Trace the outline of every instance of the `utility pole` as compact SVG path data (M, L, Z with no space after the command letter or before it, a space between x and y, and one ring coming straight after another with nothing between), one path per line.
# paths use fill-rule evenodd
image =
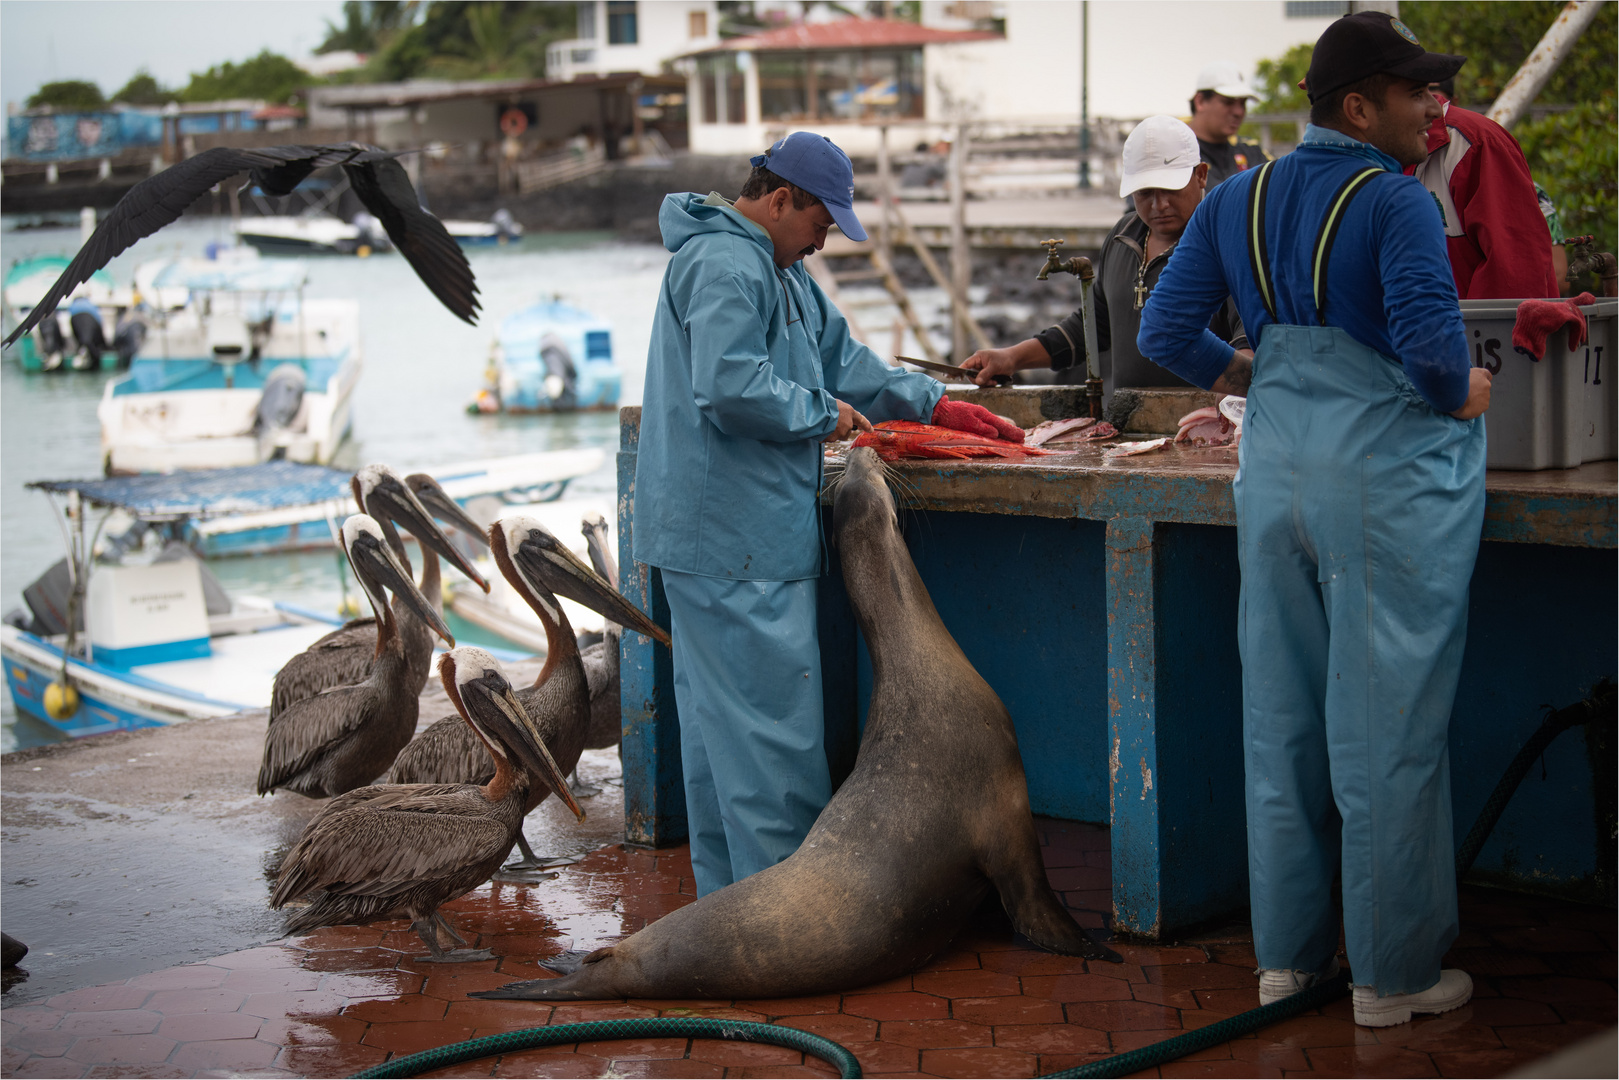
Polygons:
M1092 187L1090 172L1090 151L1091 145L1088 112L1088 70L1089 64L1088 31L1089 0L1081 0L1081 78L1079 156L1079 189L1088 190Z

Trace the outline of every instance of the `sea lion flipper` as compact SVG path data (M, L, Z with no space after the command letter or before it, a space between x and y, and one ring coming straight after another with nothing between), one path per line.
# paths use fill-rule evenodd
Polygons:
M1093 939L1073 918L1057 898L1045 877L1043 867L1036 849L1031 860L1021 860L1001 872L990 875L1016 932L1043 949L1065 955L1122 963L1123 959L1118 953Z

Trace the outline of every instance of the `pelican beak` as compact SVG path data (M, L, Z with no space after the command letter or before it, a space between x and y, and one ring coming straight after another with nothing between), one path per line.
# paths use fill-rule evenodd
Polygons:
M421 503L436 520L449 524L486 548L488 543L484 530L443 488L434 478L423 472L407 475L405 482Z
M556 595L573 600L604 616L608 620L655 639L666 646L670 644L669 634L621 595L569 549L549 533L531 528L520 545L514 561Z
M402 481L390 474L382 479L372 490L369 507L373 517L385 516L393 523L409 532L422 544L444 558L487 593L490 587L464 555L451 544L423 503ZM458 519L451 522L459 527L464 519L473 535L478 535L478 528L456 507ZM444 501L456 505L446 496Z
M566 778L547 747L536 726L508 684L500 694L491 693L491 699L523 737L517 740L512 748L536 777L545 781L551 789L575 814L578 820L584 820L586 816L569 789Z
M422 594L399 559L388 546L368 536L359 539L350 549L350 560L380 619L387 609L385 599L381 599L381 590L386 589L403 598L413 611L442 639L453 648L455 643L451 632L443 619Z

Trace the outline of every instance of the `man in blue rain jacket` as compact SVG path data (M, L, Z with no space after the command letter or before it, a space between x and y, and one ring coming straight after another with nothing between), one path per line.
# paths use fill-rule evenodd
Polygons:
M1464 58L1427 53L1402 22L1378 11L1338 19L1318 40L1306 80L1313 120L1295 153L1226 181L1201 204L1143 313L1140 349L1191 382L1248 396L1235 493L1242 582L1238 632L1242 658L1250 891L1262 1004L1337 974L1338 918L1330 894L1339 871L1356 1023L1376 1028L1459 1007L1471 997L1469 975L1439 965L1458 928L1447 748L1449 719L1463 653L1468 591L1482 526L1489 372L1471 367L1440 216L1431 196L1400 169L1425 158L1425 132L1440 108L1426 86L1454 74ZM1230 293L1257 348L1251 364L1207 331L1208 319Z
M670 609L691 856L699 896L774 864L793 853L830 797L815 602L822 552L817 500L825 441L871 427L865 417L939 422L984 434L1022 432L977 406L948 402L937 380L891 367L850 337L848 324L799 262L822 246L834 221L851 240L866 238L852 210L853 171L844 152L820 135L799 131L752 160L754 170L735 204L718 195L667 195L659 215L665 245L672 253L660 294L648 358L635 487L634 558L660 570Z

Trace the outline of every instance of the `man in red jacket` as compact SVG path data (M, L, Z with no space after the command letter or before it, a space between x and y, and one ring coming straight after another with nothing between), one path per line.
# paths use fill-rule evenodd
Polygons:
M1455 284L1460 299L1546 298L1560 295L1551 257L1550 238L1525 157L1518 143L1502 126L1481 115L1453 105L1444 93L1436 93L1444 112L1428 131L1428 160L1408 169L1433 194L1442 214Z

